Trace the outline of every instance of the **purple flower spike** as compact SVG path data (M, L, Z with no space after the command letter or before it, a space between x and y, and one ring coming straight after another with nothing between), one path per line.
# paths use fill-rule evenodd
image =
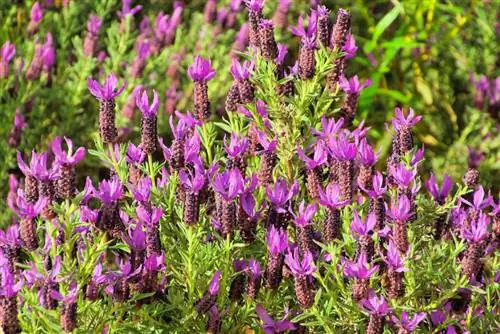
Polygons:
M409 219L413 214L411 211L411 205L409 200L407 196L402 194L396 202L394 199L391 201L391 205L390 210L387 211L387 215L394 221L405 221Z
M488 237L488 227L490 222L490 218L485 214L481 213L478 219L471 222L469 227L462 230L462 237L467 240L471 243L478 243L484 240Z
M259 130L258 135L258 139L259 143L263 148L264 151L270 153L272 153L276 151L278 141L276 140L278 139L269 140L264 132L260 132Z
M259 317L263 323L261 326L263 329L265 334L283 333L287 331L296 329L295 325L290 321L286 320L288 314L286 311L284 317L280 320L276 320L272 319L263 307L258 303L256 307L256 312Z
M297 212L296 216L294 213L295 218L294 223L298 226L304 227L310 225L313 218L317 210L317 207L315 203L309 204L306 206L304 201L303 200L299 206L298 214Z
M288 47L284 44L278 44L277 49L278 47L278 54L276 60L275 58L275 62L279 65L281 65L284 63L286 55L288 54Z
M179 177L184 187L185 187L190 191L194 193L197 193L204 187L205 183L205 177L204 173L199 169L201 168L195 168L195 172L190 171L186 172L185 170L181 170L179 173Z
M155 117L157 113L157 111L159 107L159 101L158 94L155 89L154 91L153 89L153 100L150 106L147 93L145 90L141 94L137 94L136 97L136 103L137 107L141 110L142 114L147 117Z
M342 207L346 205L350 201L341 199L340 189L338 185L334 183L330 183L327 187L325 192L320 187L319 192L320 199L319 203L324 206L333 208Z
M21 246L22 245L22 241L20 238L20 233L19 226L18 224L14 224L9 226L6 232L2 230L0 232L0 246L3 247L7 246L8 247L17 248Z
M324 115L321 119L321 130L311 129L313 134L326 142L330 142L330 140L336 137L342 127L344 122L344 118L341 118L336 122L334 118L326 118Z
M307 157L302 149L303 148L297 147L297 153L300 159L306 163L306 165L309 169L313 169L318 167L322 165L326 162L328 157L327 150L323 142L319 141L320 142L317 142L315 146L313 158L311 158Z
M46 197L42 197L37 200L36 203L28 202L25 200L23 196L18 196L17 201L17 205L19 210L19 214L22 218L29 219L33 219L43 212L44 208L49 204L50 200Z
M229 145L227 144L226 137L224 137L224 147L227 154L231 157L236 157L244 154L246 151L248 147L249 143L247 138L243 136L239 139L237 134L235 133L231 133L231 139Z
M254 197L252 193L251 192L247 192L240 197L240 202L242 207L244 211L248 216L250 221L255 222L257 222L260 218L261 214L260 210L256 210L256 202Z
M88 88L92 95L98 99L103 101L107 101L112 100L121 94L125 88L127 83L125 82L121 88L117 89L117 78L114 74L110 74L105 80L103 86L100 86L98 82L89 77L88 80Z
M309 276L313 274L316 270L311 252L307 251L303 256L302 260L300 260L298 247L296 247L293 252L288 252L285 257L285 262L291 271L294 276Z
M24 283L22 277L16 284L15 279L13 274L7 266L2 266L0 271L2 275L2 284L0 288L0 296L4 297L9 299L15 297L22 287ZM2 327L5 328L7 327Z
M407 116L405 117L403 110L400 108L395 108L395 116L392 121L393 126L398 132L401 127L412 127L418 123L422 118L422 116L415 116L414 114L414 110L411 108L409 108L409 112Z
M404 267L404 262L401 256L401 254L396 245L392 239L389 240L389 245L387 249L387 258L383 258L384 261L393 271L398 272L404 272L408 271L408 269Z
M89 33L95 36L97 36L101 27L102 23L102 19L99 17L95 15L91 15L88 21L87 25L87 29Z
M408 188L410 184L414 179L417 173L416 169L413 168L407 169L405 164L403 163L399 163L399 164L395 166L391 166L390 171L391 175L393 178L396 184L404 188Z
M209 285L208 292L213 296L217 296L219 292L220 284L221 271L216 271Z
M388 305L384 297L382 296L378 297L373 290L369 290L368 297L362 300L362 306L371 314L379 317L383 317L388 314L391 310Z
M407 333L410 333L416 330L420 322L422 321L426 318L426 314L425 312L421 312L414 315L411 319L406 311L403 311L400 318L398 318L394 315L391 316L391 320L401 328L407 331Z
M383 186L384 181L383 180L383 174L377 171L373 177L372 180L372 188L374 189L365 189L361 184L360 186L362 190L366 193L372 198L378 198L382 196L386 193L387 187L388 186Z
M358 150L360 158L360 162L364 165L369 166L374 166L377 161L378 157L376 153L374 153L373 149L367 142L366 138L362 138L359 144Z
M336 159L341 161L345 161L354 160L356 156L357 152L356 144L348 140L344 134L337 139L331 142L330 149L332 156Z
M296 180L289 190L287 184L284 179L279 179L274 185L273 189L269 186L266 187L266 194L269 199L278 212L282 213L286 213L285 206L291 199L294 196L298 193L298 184Z
M339 78L339 85L342 90L346 93L348 94L355 95L359 94L363 89L368 87L371 85L372 81L370 79L366 80L362 85L360 82L357 75L349 79L347 79L343 76Z
M151 208L151 210L147 209L141 205L136 208L136 213L137 217L141 223L143 223L146 227L150 228L158 224L163 215L163 210L160 208Z
M297 26L292 26L290 27L290 31L296 36L300 37L304 39L309 39L314 40L316 32L316 17L315 13L312 13L309 17L308 22L307 29L308 30L304 29L304 24L302 16L299 17L297 24Z
M235 80L247 80L249 79L255 65L254 62L248 61L244 61L243 64L239 64L241 63L235 59L233 59L230 71L232 75Z
M288 247L288 237L286 232L282 229L277 229L272 225L268 232L266 237L266 241L268 248L269 252L273 255L278 255L283 253Z
M123 190L122 189L122 185L118 177L116 176L109 180L104 180L99 184L99 188L96 193L96 195L102 202L106 204L110 204L118 200L122 195Z
M144 177L138 182L138 186L132 191L135 199L136 200L143 203L148 202L150 197L152 185L152 180L148 177Z
M84 159L86 152L84 147L80 147L73 153L73 143L71 139L64 137L68 150L67 152L63 152L61 147L62 141L62 137L57 137L52 143L51 147L56 159L56 162L60 164L75 165Z
M379 266L377 265L370 268L368 263L366 254L363 251L358 257L357 262L346 261L344 269L344 274L348 277L352 277L361 280L368 280L372 275L378 271Z
M215 175L215 179L212 184L215 190L222 196L225 201L231 201L244 190L244 181L240 171L237 169L233 169L229 171L225 171L222 173L218 173Z
M34 3L31 9L31 21L33 24L37 24L42 20L43 16L43 10L39 2L38 1Z
M360 236L366 236L370 234L374 230L376 223L376 216L374 213L370 213L367 218L365 222L363 222L359 216L359 215L356 210L354 210L353 215L353 220L351 224L351 231L359 235Z
M12 60L16 53L16 49L14 43L13 45L10 41L6 41L2 46L0 53L1 59L1 63L6 64L7 64Z
M253 258L251 258L248 264L247 269L251 275L252 277L257 278L261 276L262 275L262 271L261 266L259 261L258 261Z
M216 76L216 72L211 66L211 62L199 56L196 56L194 62L188 69L188 74L193 81L205 82L210 80Z
M453 186L453 182L450 176L446 174L444 176L443 183L441 189L439 187L436 181L435 177L431 172L429 179L426 183L426 186L428 190L434 198L439 204L443 204L446 198L449 194Z

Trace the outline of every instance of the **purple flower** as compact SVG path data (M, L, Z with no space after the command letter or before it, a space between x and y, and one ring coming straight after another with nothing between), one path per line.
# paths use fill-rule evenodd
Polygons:
M289 190L285 180L280 178L274 185L272 189L269 185L266 188L266 194L268 198L278 212L282 213L286 213L285 206L291 199L294 196L298 193L299 187L297 180L293 184Z
M193 81L208 81L212 79L216 75L216 71L211 67L211 62L199 56L196 56L194 62L188 69L188 74Z
M414 315L414 317L410 319L408 313L405 311L403 311L400 318L398 318L394 315L391 316L391 320L396 324L400 326L400 328L407 330L405 331L411 332L415 331L421 321L425 319L426 315L425 312L421 312Z
M235 80L247 80L249 79L255 65L254 62L250 61L244 61L242 65L240 62L235 59L233 59L230 71L232 75Z
M346 200L341 200L340 189L338 185L334 183L330 183L327 187L325 192L322 188L318 189L320 198L319 203L324 206L333 208L342 207L346 205L350 201Z
M198 167L194 169L194 172L190 170L186 172L184 169L179 172L179 178L185 188L194 193L198 193L205 185L205 175L201 169L203 168Z
M37 24L42 20L43 16L43 10L39 2L38 1L34 3L31 9L31 21L33 24Z
M311 158L307 157L302 149L303 148L297 147L297 153L300 159L306 163L306 165L309 169L313 169L318 167L322 165L327 161L328 155L327 151L323 142L320 141L315 144L313 158Z
M256 312L259 317L263 323L261 326L263 329L265 334L283 333L289 330L295 330L296 328L294 324L290 321L285 319L289 316L287 311L284 316L281 320L276 320L272 319L266 311L261 304L257 304L256 308Z
M396 245L392 239L389 240L389 245L387 249L387 258L382 257L383 260L393 271L398 272L404 272L408 271L408 269L404 267L404 262L401 256L401 254Z
M232 157L236 157L244 154L246 151L248 147L248 141L247 137L242 136L240 140L235 132L231 133L231 139L229 145L227 144L226 137L224 137L224 148L227 154Z
M12 60L16 53L16 46L9 41L6 41L2 46L0 53L1 59L1 63L6 64L7 64Z
M262 271L260 263L252 257L249 262L247 268L247 270L253 278L257 278L261 277L262 273Z
M20 247L22 245L22 241L20 238L19 224L14 224L9 226L6 232L4 230L0 230L0 246L2 247L6 246L16 248Z
M418 123L422 118L422 116L415 116L414 114L414 110L411 108L409 108L409 112L407 116L405 117L403 110L400 108L395 108L395 116L392 120L393 127L398 131L399 131L400 127L412 127Z
M99 185L99 189L96 191L96 195L102 202L106 204L110 204L116 201L121 198L123 191L123 187L118 177L115 176L109 180L105 180L101 181Z
M273 224L268 230L266 238L266 242L268 247L269 252L273 255L278 255L283 253L288 247L288 237L286 231L280 228L279 231Z
M244 186L244 182L241 173L238 169L232 169L229 171L225 171L222 173L218 173L215 175L215 179L212 183L214 190L222 196L225 201L230 201L232 200L243 191Z
M477 210L481 210L487 207L492 203L492 199L489 195L485 200L485 194L483 186L479 186L477 190L474 193L473 198L473 202L471 203L468 201L462 198L461 201L465 203L471 207Z
M330 150L333 157L338 160L343 161L354 160L356 156L357 152L356 144L348 140L345 135L343 135L338 137L338 139L331 141L330 146Z
M57 137L52 143L51 148L55 156L56 162L60 164L75 165L85 158L85 147L80 147L73 153L73 143L71 139L64 137L68 150L67 152L63 152L61 147L62 141L62 137Z
M93 185L92 180L91 178L87 176L83 192L82 203L86 203L90 200L95 196L97 192L94 186Z
M2 278L2 283L0 287L0 296L8 298L12 298L16 296L23 286L24 282L22 277L16 284L14 274L9 270L8 266L1 266L0 270Z
M344 274L348 277L350 277L362 280L368 280L372 275L378 271L379 266L377 265L372 267L368 264L366 255L363 251L358 257L357 262L346 261L344 269Z
M46 40L42 47L42 55L43 59L44 69L48 73L54 64L56 57L55 48L53 44L53 38L51 33L49 31L46 36Z
M101 18L95 15L90 15L87 25L87 29L89 33L95 36L97 36L101 27L102 22Z
M52 290L51 293L51 297L56 300L66 302L64 303L70 304L75 303L78 295L79 289L78 284L74 281L73 280L70 284L70 288L67 295L63 296L60 292L56 290Z
M340 87L345 93L353 95L360 94L361 90L370 86L372 82L370 79L366 80L362 85L360 82L357 75L349 79L347 79L343 76L339 78L339 85Z
M360 236L366 236L370 234L373 230L376 224L376 216L374 213L370 213L364 223L363 222L359 216L358 212L354 209L353 216L353 220L351 224L351 231L359 235Z
M255 11L256 12L261 13L264 5L264 0L244 0L245 4L251 11Z
M300 260L298 246L292 252L288 252L285 257L285 264L289 267L291 271L294 276L308 276L313 274L316 270L316 269L311 252L307 251L303 256L302 260Z
M425 183L428 190L437 202L441 204L445 202L446 197L448 196L450 192L453 187L453 182L450 176L446 174L444 175L443 182L441 189L439 187L436 181L435 175L431 173L429 178L427 182Z
M352 34L348 34L346 40L346 41L343 47L343 51L346 53L345 58L345 59L349 59L354 58L358 49L354 36Z
M423 160L424 158L425 147L423 145L421 148L416 151L410 163L410 166L414 167L415 166Z
M388 305L383 296L378 297L373 290L369 290L368 297L361 301L362 306L371 314L375 316L382 317L388 314L391 310Z
M98 219L99 211L96 209L97 210L93 210L86 206L81 206L80 209L80 221L83 222L92 223L96 223Z
M201 163L200 151L201 145L201 139L198 133L199 132L194 132L192 136L186 140L184 147L184 158L186 163L190 162L195 164L200 163Z
M396 184L400 186L400 187L407 188L414 179L417 173L416 169L412 168L408 169L406 169L406 165L403 163L399 163L398 165L390 167L390 172Z
M477 168L481 162L484 158L484 153L479 150L477 150L470 146L468 146L468 163L470 168Z
M276 139L270 140L269 141L265 132L258 131L258 138L259 144L264 148L262 149L266 152L272 153L276 151L277 145L277 141Z
M254 197L252 193L250 192L246 192L240 196L240 203L244 211L248 216L250 221L255 222L259 220L261 215L261 214L260 210L256 210L256 202Z
M377 161L378 157L374 152L372 147L368 144L366 138L364 138L359 142L358 151L360 157L360 161L363 165L368 166L374 166Z
M124 18L128 15L133 16L137 13L142 9L142 5L138 5L132 8L131 6L132 0L122 0L122 7L121 11L118 11L117 14L121 19L126 19Z
M298 212L296 215L292 213L293 214L295 219L294 221L297 226L303 227L311 224L312 219L317 211L317 207L315 203L309 204L306 206L304 201L303 200L299 206Z
M282 65L284 63L286 55L288 54L288 47L284 44L279 43L277 47L278 49L278 54L275 60L276 64Z
M142 61L146 60L149 56L151 52L151 42L147 40L143 39L144 40L140 40L137 45L137 55L138 59Z
M88 80L88 88L93 96L100 100L107 101L112 100L118 96L122 93L126 86L127 82L125 81L122 87L117 90L117 79L114 74L110 74L105 80L103 86L100 86L98 82L89 77Z
M471 243L478 243L484 240L488 237L488 226L490 222L489 217L485 214L481 213L478 219L471 221L469 227L464 228L461 233L463 238L467 240Z
M341 118L336 122L334 118L326 118L324 115L321 119L321 126L322 130L317 130L313 128L311 130L314 135L327 142L336 137L342 127L344 122L344 118Z
M157 111L159 107L159 99L156 90L153 90L153 100L150 106L147 93L145 90L141 94L137 94L136 97L136 104L137 106L145 117L155 117L157 113Z
M411 205L409 200L406 195L400 195L397 201L393 199L391 201L391 206L389 210L387 210L387 215L394 221L405 221L409 219L413 214L411 211Z
M18 165L24 175L28 176L33 176L38 180L43 182L48 181L52 181L58 178L60 174L59 166L55 163L49 170L47 164L48 157L48 153L37 154L33 150L29 168L23 161L20 151L17 155Z
M130 164L132 163L136 163L141 164L144 160L146 156L145 152L141 149L139 145L137 146L132 143L129 143L129 145L127 149L126 158L126 162Z
M152 180L148 177L144 177L139 181L137 186L136 188L132 190L135 200L136 200L141 203L148 202L150 197L152 185Z
M292 26L290 27L290 31L296 36L300 37L304 39L309 39L314 40L316 33L316 15L313 11L309 17L308 22L307 29L304 29L304 24L302 16L299 16L297 26Z
M139 205L136 209L136 213L137 217L141 223L142 223L148 228L149 228L158 224L163 215L163 211L161 208L157 208L153 207L149 209L148 209L141 205Z
M215 296L217 296L219 291L220 285L220 278L221 274L220 271L216 271L209 285L208 291L210 295Z

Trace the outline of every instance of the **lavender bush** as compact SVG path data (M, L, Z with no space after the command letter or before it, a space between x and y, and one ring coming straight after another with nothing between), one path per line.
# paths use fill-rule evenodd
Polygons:
M7 203L12 213L0 234L0 325L5 333L31 332L122 333L139 332L280 333L326 333L349 332L372 333L493 333L498 326L499 263L497 253L500 234L498 196L482 182L483 153L470 148L469 161L460 179L429 169L419 127L426 121L417 108L394 105L392 119L382 127L370 128L372 116L359 111L367 95L377 91L380 77L354 76L357 47L352 33L353 12L340 8L330 10L318 1L296 7L301 15L292 18L291 1L281 1L269 9L262 0L232 1L225 7L211 0L184 25L185 4L175 1L167 13L157 13L154 23L139 17L143 7L124 0L114 20L115 1L101 1L89 18L83 38L72 38L72 52L55 46L68 44L72 29L46 32L45 20L61 19L76 30L83 4L63 2L63 9L55 10L59 2L34 3L25 29L28 36L38 36L31 51L34 56L24 70L22 59L11 62L17 51L15 44L5 42L1 56L2 102L11 109L15 122L8 136L9 150L17 147L16 173L9 175ZM44 109L73 107L59 119L47 119ZM35 143L35 130L50 138L44 145ZM47 126L28 131L27 127L38 120ZM390 145L384 144L380 131L390 139ZM73 65L65 72L64 61Z

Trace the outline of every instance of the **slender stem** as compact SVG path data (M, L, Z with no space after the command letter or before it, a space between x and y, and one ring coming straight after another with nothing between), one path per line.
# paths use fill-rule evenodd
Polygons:
M151 179L153 189L154 187L155 189L155 177L154 173L153 162L152 155L150 154L148 154L148 172Z

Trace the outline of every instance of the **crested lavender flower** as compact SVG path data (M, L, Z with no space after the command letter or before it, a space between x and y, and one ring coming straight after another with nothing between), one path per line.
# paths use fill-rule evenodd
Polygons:
M352 34L348 34L346 40L346 41L343 47L343 51L346 53L345 58L346 60L355 57L356 53L358 49L354 36Z
M247 289L247 295L252 299L256 299L257 296L260 289L261 283L262 271L261 266L259 262L253 258L251 258L248 264L247 269L248 279L247 286L246 291Z
M485 198L485 194L483 186L479 186L475 192L473 193L473 197L472 201L468 201L464 199L461 199L462 203L463 202L473 209L477 211L481 211L482 210L489 206L492 202L492 198L493 197L489 196Z
M314 292L309 284L308 279L316 270L314 263L312 254L308 251L303 254L302 260L300 260L298 248L295 248L293 252L289 251L285 257L285 262L294 277L295 289L296 295L302 309L308 308L312 306L314 302Z
M84 55L88 57L92 57L96 55L97 50L98 38L99 33L102 23L102 19L95 15L90 15L89 19L87 23L87 33L84 40L83 51Z
M340 8L337 13L337 18L335 23L331 34L330 47L335 49L339 51L343 50L351 27L351 14L347 10ZM339 56L334 61L334 67L327 75L327 83L329 88L332 92L336 92L338 81L344 74L345 60L345 56Z
M114 74L110 74L105 80L101 87L98 82L89 77L88 80L88 88L92 95L98 99L100 103L99 116L99 127L101 138L105 143L113 143L118 135L118 133L115 124L115 98L122 93L126 86L126 82L125 81L121 88L117 88L117 78Z
M327 208L327 210L323 228L323 234L326 241L329 242L340 237L341 222L340 221L340 213L339 209L347 204L348 204L348 200L341 199L340 189L338 185L334 183L330 183L327 187L325 192L322 188L319 188L319 203Z
M404 272L409 271L404 265L404 261L398 248L393 240L389 240L389 245L387 249L387 255L385 258L382 256L383 261L387 264L388 268L388 273L387 271L388 279L388 293L391 298L403 297L405 289L403 278L404 278Z
M330 143L330 152L333 158L338 161L338 167L339 167L337 175L342 197L350 202L352 201L354 188L354 162L357 152L357 148L355 143L349 141L349 140L344 134L336 140Z
M195 113L199 120L206 121L210 116L210 103L208 97L208 91L207 82L213 78L216 74L215 70L211 66L211 62L199 56L196 56L194 62L188 69L188 74L195 83L194 94L194 103Z
M324 5L318 5L315 11L317 18L316 22L317 38L318 42L325 47L329 47L330 41L330 29L331 24L329 16L329 10Z
M203 296L195 302L194 306L198 313L202 314L203 313L207 313L210 309L216 302L220 287L220 281L221 273L220 271L216 271L211 281L207 290Z
M122 0L122 6L121 10L117 12L118 17L124 20L128 17L132 17L136 15L142 8L142 6L138 5L134 7L130 6L133 0Z
M217 173L214 180L212 182L212 187L220 198L220 214L221 232L224 237L232 234L234 230L237 217L237 208L234 199L240 194L241 194L244 188L244 181L240 171L237 169L230 169L232 170L227 170L222 173Z
M25 121L25 119L20 110L20 108L16 108L13 125L10 131L8 138L8 142L9 146L14 148L15 147L19 146L21 139L23 131L27 124ZM0 67L1 67L1 63L0 62ZM1 73L0 76L1 78ZM1 68L0 69L1 72Z
M276 10L273 17L273 23L276 27L280 29L284 29L287 27L288 23L288 16L289 12L292 2L291 0L279 0Z
M268 230L266 238L266 242L268 249L268 258L267 265L264 276L266 285L267 286L273 289L277 289L281 283L282 277L282 270L284 262L284 252L288 247L288 237L286 231L282 229L278 229L272 225Z
M260 52L263 58L269 61L273 61L277 58L278 54L278 47L274 35L274 26L271 20L261 19L259 23L259 38L258 45L259 43Z
M315 203L306 206L303 200L299 206L297 214L293 213L295 226L297 227L296 233L296 237L300 248L301 254L305 254L307 252L315 253L318 249L316 245L313 240L313 236L314 232L312 226L312 219L317 211L317 207Z
M109 180L104 180L99 184L99 188L97 189L95 194L97 198L101 200L102 204L99 210L99 218L97 224L98 228L108 231L112 234L119 235L124 229L123 223L120 217L119 212L118 200L120 199L123 193L123 187L119 179L115 176Z
M233 58L233 60L230 71L236 83L238 91L239 97L239 102L243 104L247 104L253 101L254 97L254 87L249 79L255 65L252 61L246 61L242 64Z
M402 253L406 253L409 247L408 239L407 222L413 215L410 201L406 195L402 195L396 200L393 198L391 202L391 206L389 210L387 210L387 216L391 218L394 222L393 229L393 234L396 244L398 248Z
M321 186L321 179L320 181L321 173L321 166L327 162L328 152L323 142L319 141L314 145L314 153L312 158L307 157L301 147L297 147L297 153L300 159L306 163L307 171L307 187L309 194L312 199L318 199L318 190Z
M180 6L175 7L172 14L170 16L165 14L162 12L159 13L156 19L154 32L155 36L160 48L170 45L173 43L177 29L181 22L182 16L183 7Z
M31 263L31 269L24 270L23 274L26 280L26 284L29 288L35 285L39 287L38 294L38 299L41 306L52 311L57 308L57 300L51 297L52 290L57 290L60 282L64 279L58 277L61 271L62 265L60 256L57 256L54 260L54 262L50 269L47 270L42 273L38 271L34 263Z
M261 304L257 304L256 309L257 316L262 320L263 324L259 326L261 326L265 334L283 333L290 330L295 330L296 326L290 321L286 320L288 316L288 312L287 310L281 320L275 320L269 316L269 315L266 311Z
M9 64L14 57L16 53L16 46L9 41L6 41L2 46L0 52L0 78L7 78L9 75Z
M43 11L42 7L38 1L33 4L33 5L31 9L30 21L28 25L28 34L31 35L35 34L38 30L40 24L43 18Z
M245 0L245 4L248 9L249 15L248 25L249 31L248 29L249 41L250 47L259 47L260 43L259 34L259 22L263 19L262 12L264 4L264 0Z
M248 139L243 135L240 139L236 133L231 133L231 138L229 144L227 142L226 137L224 137L224 149L228 155L228 159L226 163L226 168L230 169L233 168L240 170L240 172L244 173L246 168L245 160L245 156L248 149L249 143Z
M259 131L257 134L258 143L262 146L263 150L262 153L261 164L258 176L260 184L267 186L272 180L272 175L276 164L277 154L276 156L277 143L278 143L277 139L269 140L267 136L264 132Z
M360 163L359 174L357 179L359 188L363 190L364 189L372 189L372 180L374 172L374 165L376 164L378 157L371 146L367 143L366 138L360 140L358 147L359 159Z
M46 36L46 40L42 47L43 69L44 72L49 74L50 75L52 69L55 63L56 57L56 53L53 40L52 34L49 32Z
M97 300L99 292L99 287L104 284L108 281L108 275L103 274L102 271L102 263L99 262L94 268L93 271L91 279L90 279L85 292L86 298L90 300L90 301L94 301Z
M143 163L147 154L143 150L140 145L137 146L132 143L129 143L126 154L125 159L128 165L129 171L129 179L133 186L137 187L138 183L141 179L142 172L138 166Z
M425 184L428 190L431 194L438 205L443 205L450 192L453 187L453 182L451 178L446 173L443 179L443 183L441 189L436 181L435 175L431 173L429 178ZM440 239L442 235L445 231L447 229L446 222L447 219L445 214L442 214L437 217L435 224L435 229L434 236L436 240Z
M159 99L156 90L153 90L153 100L151 104L149 102L148 96L146 91L136 95L136 104L140 110L142 114L141 125L141 148L147 155L152 154L156 151L157 147L157 113L159 106Z
M62 137L57 137L52 143L51 147L54 154L56 163L60 165L60 176L57 182L57 192L59 196L64 199L68 199L73 197L75 193L75 188L76 176L75 165L84 159L86 151L84 147L80 147L73 152L73 143L71 139L64 137L68 150L67 152L63 152L61 144L62 144Z
M2 311L0 315L0 327L4 333L16 333L20 332L20 327L18 317L18 306L17 295L25 282L21 279L16 282L14 275L8 268L7 266L4 266L0 268L0 272L2 279L2 284L0 288L0 296L2 300Z
M146 61L152 51L152 44L149 40L143 39L138 41L136 49L137 54L131 66L130 70L130 74L132 78L138 78L142 75L144 68L146 65Z
M61 310L60 324L62 329L67 332L72 332L76 328L77 324L77 305L76 301L79 293L79 288L75 281L70 283L70 288L67 295L63 296L59 291L55 290L51 290L51 297L56 300L63 302Z
M161 253L161 246L159 234L159 223L164 213L161 208L151 207L145 207L141 205L136 208L136 214L138 219L146 228L146 250L147 256L157 255Z
M339 79L339 87L347 94L342 107L343 114L347 125L351 124L356 114L359 98L360 92L371 85L371 80L369 79L362 83L359 80L357 75L347 80L343 75Z
M370 318L366 330L366 334L382 334L383 332L385 316L392 311L391 310L388 305L383 296L378 297L373 290L370 290L368 294L367 298L363 299L361 303L364 309L370 314Z
M6 265L9 271L14 272L15 268L15 263L19 261L19 252L23 244L20 234L20 227L17 223L12 225L10 225L6 231L0 229L0 256L5 256Z
M461 232L461 236L465 239L470 243L479 243L488 238L489 231L488 233L488 227L490 223L490 218L486 214L480 213L478 219L471 221L469 227L465 227Z
M396 165L390 166L390 170L391 176L395 183L398 185L399 189L408 189L415 178L417 172L415 168L411 168L407 169L405 163L400 163Z
M410 151L413 147L413 138L411 128L417 124L422 118L422 116L415 116L413 109L409 108L408 114L409 115L405 116L402 108L395 108L395 116L392 120L393 126L397 133L397 139L399 146L400 151L404 154Z
M379 267L378 265L371 266L367 261L366 254L362 253L358 257L356 262L350 261L346 261L344 271L345 276L354 278L358 280L368 280L378 271Z
M307 29L304 29L302 17L299 17L298 23L296 27L291 27L290 30L293 34L301 38L301 43L299 51L299 58L298 62L299 70L299 75L301 79L305 80L310 79L314 76L315 72L316 62L315 58L316 40L316 13L313 11L309 17L308 22Z
M251 191L244 191L240 196L238 211L238 226L241 231L241 236L243 240L248 243L252 242L255 238L256 227L258 221L261 217L263 207L256 209L256 203L255 198Z
M426 313L422 312L416 313L411 319L409 315L405 310L401 314L400 318L396 317L395 315L391 315L391 319L394 323L398 325L400 329L399 333L404 334L408 334L414 332L417 328L420 322L422 322L426 317Z
M205 185L205 181L206 177L202 170L202 167L195 167L194 172L190 171L181 170L179 173L179 177L181 182L186 190L186 194L184 206L184 218L185 222L189 225L195 224L198 220L199 210L199 197L200 192Z
M40 77L43 69L44 63L44 53L45 49L43 44L40 44L39 40L37 39L34 44L35 44L35 48L32 60L26 72L26 79L30 80L31 81L38 80Z
M328 118L324 115L321 119L321 129L319 130L312 128L311 131L315 136L322 140L326 143L333 143L343 126L344 120L343 118L339 118L336 122L334 118Z
M276 182L272 187L268 185L266 188L266 194L271 204L274 211L282 214L287 212L287 208L292 198L297 194L299 190L299 186L296 180L289 188L285 180L280 178ZM274 219L268 219L269 225L276 225L280 227L281 223L275 221L275 217ZM268 214L271 215L271 213Z
M232 302L236 302L241 301L246 287L246 276L244 272L247 270L247 265L248 265L246 260L236 259L233 263L233 267L236 274L236 277L232 280L229 291L229 296Z

